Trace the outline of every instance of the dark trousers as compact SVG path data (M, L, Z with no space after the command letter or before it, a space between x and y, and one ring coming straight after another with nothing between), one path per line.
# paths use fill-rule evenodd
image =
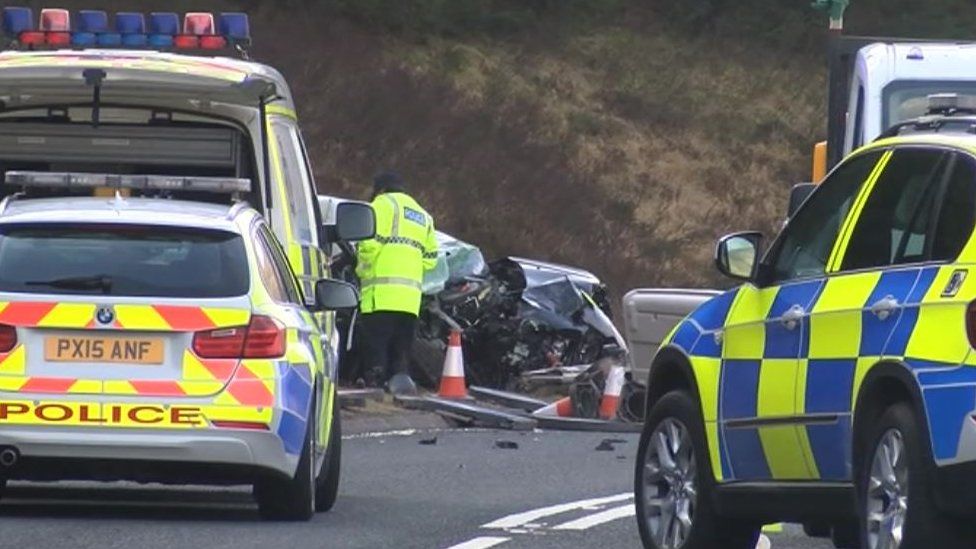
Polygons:
M366 370L381 373L388 379L397 373L409 373L409 359L415 335L417 316L408 313L384 311L378 311L362 315L361 326Z

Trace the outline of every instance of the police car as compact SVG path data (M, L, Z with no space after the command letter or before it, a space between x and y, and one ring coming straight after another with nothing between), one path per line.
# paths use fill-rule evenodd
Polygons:
M82 479L209 483L253 483L261 513L272 519L308 519L315 509L327 510L335 501L339 477L340 435L333 361L325 351L324 334L311 312L357 307L357 291L344 282L324 280L317 282L314 308L305 306L302 291L278 241L264 219L243 202L232 206L120 196L113 198L7 199L0 207L0 457L2 479ZM8 180L24 176L7 172ZM198 187L212 183L198 178Z
M710 300L677 326L654 357L649 376L648 412L639 450L635 481L638 521L644 546L656 548L744 548L753 544L758 526L766 522L803 522L808 533L832 537L836 547L895 548L976 546L976 533L962 521L976 514L976 278L969 273L976 268L976 109L963 109L951 99L934 115L899 125L878 141L852 154L826 177L761 256L762 234L751 232L728 235L717 244L718 270L743 284Z

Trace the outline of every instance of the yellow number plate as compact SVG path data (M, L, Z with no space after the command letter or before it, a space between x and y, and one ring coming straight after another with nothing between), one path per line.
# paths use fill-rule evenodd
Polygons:
M164 358L163 341L157 338L97 337L77 336L53 336L45 338L45 360L55 362L96 362L146 364L161 364Z

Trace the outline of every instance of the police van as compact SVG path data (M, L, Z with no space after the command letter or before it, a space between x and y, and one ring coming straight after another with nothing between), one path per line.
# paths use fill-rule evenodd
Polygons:
M0 195L19 201L56 197L95 197L205 202L221 205L247 204L259 213L282 246L286 260L298 279L299 297L314 313L321 330L325 360L318 364L320 379L337 379L339 339L334 313L316 309L315 283L330 274L326 248L337 241L353 241L372 237L375 223L370 206L351 202L338 207L333 224L324 225L292 95L282 75L271 67L248 60L251 41L248 17L241 13L108 13L96 10L42 9L38 14L27 8L4 8L1 22L8 45L0 54ZM329 424L335 397L335 383L326 383L320 402L323 423Z
M674 328L650 363L646 422L639 448L635 482L638 520L645 547L659 548L750 547L760 524L782 521L803 522L809 534L832 537L836 547L889 548L974 547L976 534L970 523L976 509L976 276L971 275L976 262L976 103L956 95L932 95L931 115L897 125L841 162L792 216L786 226L768 247L757 232L736 233L719 240L715 260L720 272L742 285L711 298Z

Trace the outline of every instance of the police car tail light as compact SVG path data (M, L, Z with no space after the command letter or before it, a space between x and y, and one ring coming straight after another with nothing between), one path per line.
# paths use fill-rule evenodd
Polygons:
M276 358L285 354L285 333L283 327L270 317L262 316L253 316L247 331L244 348L244 358Z
M6 353L11 351L17 345L17 335L15 327L8 325L0 324L0 353Z
M966 330L969 342L972 348L976 349L976 301L973 301L968 305L966 313Z
M282 356L285 350L285 336L284 329L272 318L255 314L247 327L226 328L194 333L192 346L194 353L201 358L274 358Z

